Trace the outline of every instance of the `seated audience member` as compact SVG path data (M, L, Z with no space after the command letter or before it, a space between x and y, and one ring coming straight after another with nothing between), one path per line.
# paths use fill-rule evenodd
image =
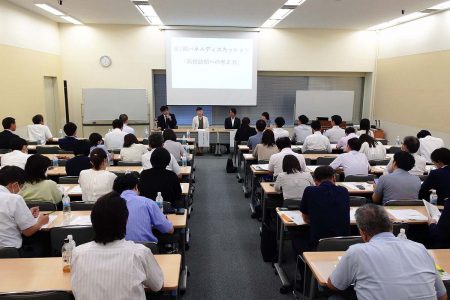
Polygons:
M347 145L348 140L352 138L358 138L358 137L354 128L355 127L347 127L345 130L345 132L346 136L342 137L339 141L336 146L337 149L343 149L344 152L348 152Z
M377 141L369 135L365 134L361 134L359 138L359 140L361 144L361 148L359 152L365 154L368 160L382 160L386 159L386 149L383 144L382 144L378 141Z
M169 107L164 105L160 107L160 110L161 114L157 119L157 127L161 129L162 130L169 129L173 129L177 127L177 121L175 115L170 113L169 111Z
M155 149L164 147L163 146L163 138L161 134L157 133L152 133L149 138L149 145L151 149L150 151L143 155L141 159L143 168L144 170L153 168L152 167L151 158L153 153ZM167 170L171 171L178 175L180 178L181 176L181 170L175 158L171 153L170 156L170 161L167 166Z
M450 197L450 150L446 148L440 148L433 151L431 155L431 159L437 169L431 170L428 176L422 184L419 193L419 199L429 199L430 190L435 189L438 197L438 204L443 205L445 199Z
M117 176L113 173L106 170L108 165L106 153L101 149L95 149L91 152L90 157L92 168L90 169L81 171L79 177L79 183L82 190L82 200L85 202L95 202L99 198L104 195L112 191L113 183Z
M311 127L307 125L309 121L308 117L304 115L300 115L298 118L299 122L299 126L294 127L294 131L293 135L292 140L299 144L303 144L307 136L311 135L313 133Z
M103 137L98 133L91 133L89 137L90 147L90 152L94 151L93 150L98 148L103 150L107 156L108 162L108 163L110 166L113 159L112 155L108 150L104 144Z
M303 145L302 152L311 151L325 151L329 153L333 152L332 151L330 142L327 137L323 136L321 132L321 125L319 121L312 121L311 126L312 130L313 128L314 134L307 136L304 141Z
M289 137L289 132L286 130L282 128L285 124L285 119L282 117L278 117L274 119L275 127L272 129L274 133L275 137L275 141L280 138L283 137Z
M271 123L270 116L268 112L263 112L261 115L261 120L265 121L266 122L266 126L269 127L271 127Z
M301 200L303 196L304 189L309 186L313 186L314 182L312 177L310 173L305 170L301 170L300 164L298 160L295 156L291 155L286 155L283 159L283 172L278 175L276 181L274 185L275 190L279 192L282 191L284 200L289 199Z
M303 155L294 152L291 148L291 142L289 137L283 137L276 140L276 144L280 153L274 154L270 156L269 163L269 171L273 173L273 176L278 176L278 174L282 173L283 169L282 168L283 160L286 155L291 155L295 156L298 160L300 164L301 170L306 170L306 164Z
M402 151L394 154L394 158L392 166L393 172L389 174L381 176L375 188L372 197L373 202L385 204L388 200L417 200L421 184L420 178L407 172L413 168L414 164L414 157L409 153Z
M415 175L423 175L426 171L426 159L418 153L420 145L420 140L413 136L406 136L403 141L401 148L402 151L408 152L414 156L415 162L414 168L410 170L409 173ZM392 171L393 156L385 169L385 174L394 172Z
M442 201L444 205L444 209L441 211L441 215L438 221L430 217L428 220L430 239L430 243L432 248L441 249L450 249L450 201L448 197L445 201Z
M163 147L171 154L175 157L176 161L180 161L183 155L188 153L184 147L181 143L177 141L177 137L175 133L172 129L165 129L163 133L163 137L164 141Z
M164 234L167 233L172 234L174 230L172 223L168 220L154 201L139 195L138 185L139 181L137 177L132 174L125 174L116 178L114 182L113 190L119 194L126 202L129 213L126 230L126 234L125 239L129 241L142 242L158 242L158 239L153 234L152 230L155 229Z
M369 135L370 137L374 138L374 135L372 131L371 132L371 127L370 120L365 118L364 118L360 120L360 125L359 129L356 134L359 136L360 136L363 134Z
M78 140L74 148L74 154L75 156L67 161L65 168L67 176L79 176L81 171L89 169L92 167L91 162L89 157L90 151L90 143L86 140Z
M24 169L26 164L27 160L30 156L28 153L27 145L27 141L21 138L18 137L11 140L11 149L14 151L2 155L1 160L1 167L8 166L16 166L22 168L20 169Z
M25 181L26 176L24 170L15 166L6 166L0 170L0 247L11 247L19 249L20 254L24 257L32 253L27 253L26 249L22 249L22 235L29 237L36 233L44 225L48 223L49 219L48 215L39 214L39 207L28 208L24 200L20 195L16 195L20 190Z
M147 145L141 144L139 144L138 140L134 134L128 133L130 134L125 135L124 140L123 147L120 151L120 154L122 161L127 162L141 162L142 155L143 155L148 152L148 148Z
M359 152L361 144L358 138L353 138L348 140L347 147L349 152L341 154L329 165L335 170L340 167L342 167L344 171L344 176L355 175L360 175L364 176L368 174L370 167L367 157L362 153Z
M447 299L446 289L436 269L435 262L423 245L407 239L401 239L394 236L392 232L392 223L386 211L383 207L372 204L367 204L357 209L355 216L360 235L365 243L358 244L351 246L337 264L329 278L327 285L329 289L343 291L353 285L358 299L436 299L440 300Z
M135 130L132 127L128 126L128 116L125 114L121 114L119 117L119 118L123 123L122 131L126 133L127 134L135 134Z
M0 134L0 149L11 149L11 143L12 139L20 137L13 133L16 129L16 123L14 118L10 117L7 117L2 120L2 125L4 129Z
M242 142L247 142L251 136L257 135L256 134L256 129L252 127L250 127L250 120L247 116L242 119L242 123L240 127L236 132L235 139L238 145Z
M256 123L256 129L257 133L249 138L247 142L247 146L251 149L255 149L258 143L259 144L260 144L262 139L263 133L266 127L266 125L265 121L261 120L258 120Z
M87 300L96 299L100 300L113 299L146 299L144 287L147 287L153 291L159 291L163 286L164 280L162 271L150 249L140 244L125 240L127 223L129 216L126 201L120 197L117 193L113 192L103 196L95 204L91 213L92 226L95 233L94 241L86 243L75 248L72 255L71 274L71 284L74 297L78 300Z
M42 115L38 114L39 115L35 115L32 119L33 125L28 125L27 127L28 135L28 139L31 141L40 141L43 143L49 140L53 137L50 130L48 126L44 125L44 119Z
M76 133L77 135L77 125L71 122L66 123L63 128L66 137L58 139L58 143L60 148L65 151L73 151L77 140Z
M124 138L127 133L122 131L123 126L123 122L119 119L115 119L112 124L113 130L105 135L104 142L105 140L105 145L108 150L115 150L122 149L124 142Z
M197 107L196 110L196 116L193 118L192 123L192 129L194 130L203 129L207 129L209 128L209 124L208 119L207 117L203 115L203 108L201 107Z
M253 156L259 161L267 160L268 161L273 154L279 153L279 150L275 143L274 132L270 129L268 129L264 131L262 136L261 143L256 145L256 146L253 150Z
M236 108L230 108L229 112L229 116L225 119L224 124L224 128L227 129L238 129L241 127L241 123L240 119L236 117L237 112Z
M42 155L37 154L29 157L25 166L26 182L19 193L27 203L40 202L50 202L57 204L62 201L62 196L63 194L62 189L53 181L46 178L46 173L51 164L50 159Z
M173 172L166 169L171 160L171 155L167 150L161 147L157 147L152 152L150 159L152 165L151 169L144 170L141 174L138 188L141 195L147 198L155 200L158 192L160 192L164 200L171 203L173 207L185 207L180 205L181 195L182 191L178 176Z
M332 128L329 129L324 132L324 136L325 136L329 139L330 143L338 143L341 138L346 136L345 135L345 130L339 127L342 123L342 119L341 116L337 115L332 115L331 120Z
M422 130L418 133L417 134L417 138L419 139L420 143L419 154L423 156L426 160L427 162L431 162L431 153L435 150L439 148L444 148L445 146L444 142L441 138L433 137L429 131L427 130Z

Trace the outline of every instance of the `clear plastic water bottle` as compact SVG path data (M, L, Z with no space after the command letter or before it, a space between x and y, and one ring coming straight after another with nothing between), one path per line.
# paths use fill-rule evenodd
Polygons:
M160 208L161 212L163 212L163 198L160 191L159 193L158 191L157 196L155 201L159 208Z
M182 162L182 166L185 167L187 166L187 159L188 161L187 156L187 154L185 153L184 152L181 158Z
M63 218L66 222L70 220L71 214L71 209L70 198L66 193L63 197L62 201L63 209Z
M63 129L59 129L59 136L60 138L64 138L64 134Z
M188 129L187 133L187 137L189 140L190 136L190 131Z
M186 142L186 137L183 133L182 139L182 143L183 145L186 144L187 140Z
M407 239L406 233L404 228L401 228L399 234L398 233L397 238L406 239Z
M400 136L397 136L396 139L396 144L398 147L401 143Z
M59 161L56 155L55 155L52 160L52 166L54 167L58 167L59 163Z
M62 254L63 268L63 272L67 273L71 271L71 263L73 250L75 249L76 245L72 235L68 235L66 239L65 238L64 243L62 247Z
M430 199L430 203L434 205L437 205L438 203L438 197L436 191L437 190L431 190Z
M149 136L149 132L148 127L145 127L144 133L144 137L146 140Z

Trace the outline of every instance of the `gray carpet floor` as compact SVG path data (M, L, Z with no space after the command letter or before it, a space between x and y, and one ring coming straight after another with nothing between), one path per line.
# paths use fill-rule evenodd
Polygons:
M245 198L241 186L237 181L236 174L229 174L225 173L226 157L205 156L196 158L196 188L194 196L194 208L189 223L191 232L190 249L187 253L187 263L190 273L187 284L187 290L183 298L191 300L206 299L294 299L293 294L283 295L278 292L281 284L270 263L263 262L260 250L260 237L259 232L260 222L250 218L249 199Z

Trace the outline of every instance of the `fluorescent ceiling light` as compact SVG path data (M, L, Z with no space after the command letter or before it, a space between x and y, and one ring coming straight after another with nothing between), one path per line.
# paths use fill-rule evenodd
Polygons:
M148 20L151 25L163 25L162 22L158 16L154 17L146 17L147 21Z
M293 10L294 9L287 9L281 8L277 10L269 19L281 20L288 16Z
M411 14L410 14L394 19L390 21L379 24L368 28L368 30L380 30L395 26L400 24L403 23L418 19L428 15L428 13L420 12L416 12Z
M138 10L145 18L150 25L163 25L162 21L161 20L152 6L148 4L144 4L143 1L135 1L137 2L133 2L136 7Z
M34 4L38 7L48 12L57 16L61 16L65 15L64 13L56 9L49 5L44 3L45 4Z
M82 25L82 23L81 22L77 20L72 17L68 16L61 16L61 18L73 24L78 25Z
M442 3L429 8L430 9L441 10L445 10L450 9L450 1L447 1Z
M283 5L288 6L298 6L302 4L302 3L306 1L307 0L287 0L287 2Z
M278 24L281 20L269 19L260 27L269 28L273 27Z
M299 6L305 2L307 0L287 0L284 5L280 8L267 20L264 23L261 27L268 28L270 28L276 26L279 22L285 18L291 13Z

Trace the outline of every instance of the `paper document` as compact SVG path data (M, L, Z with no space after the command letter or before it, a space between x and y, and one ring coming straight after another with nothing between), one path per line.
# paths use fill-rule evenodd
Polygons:
M358 190L366 190L370 191L373 190L373 185L370 184L365 182L359 182L355 183L343 183L341 184L347 188L347 189ZM363 188L363 189L358 187L358 186L362 186Z
M308 165L307 167L306 165L307 172L313 173L318 167L319 167L321 166L313 165Z
M209 147L210 145L210 140L209 131L207 131L203 129L199 129L197 130L198 136L198 147Z
M255 165L255 169L257 170L264 171L268 171L269 169L269 164L257 164L259 165Z
M350 222L356 222L355 214L357 209L358 208L352 207L354 208L350 208Z
M441 280L446 281L450 280L450 275L439 265L435 264L436 269L438 273L441 278Z
M48 228L48 226L50 226L52 222L54 222L57 218L59 216L52 214L50 215L49 216L49 222L41 227L42 228Z
M434 219L436 222L440 220L439 219L441 215L441 213L438 208L434 205L430 203L425 200L423 200L424 205L428 214L430 218Z
M78 216L71 218L71 219L68 225L71 226L90 226L92 225L90 216Z
M305 223L301 215L300 211L282 211L282 214L297 225L304 225Z
M388 209L388 212L397 219L403 221L413 220L422 221L426 221L429 219L428 218L419 212L413 209Z
M254 159L256 158L252 155L254 154L248 153L247 154L243 154L244 159L248 160L249 159Z
M68 194L69 196L72 195L78 195L82 194L82 191L80 185L77 185L75 186L71 189L70 190Z

